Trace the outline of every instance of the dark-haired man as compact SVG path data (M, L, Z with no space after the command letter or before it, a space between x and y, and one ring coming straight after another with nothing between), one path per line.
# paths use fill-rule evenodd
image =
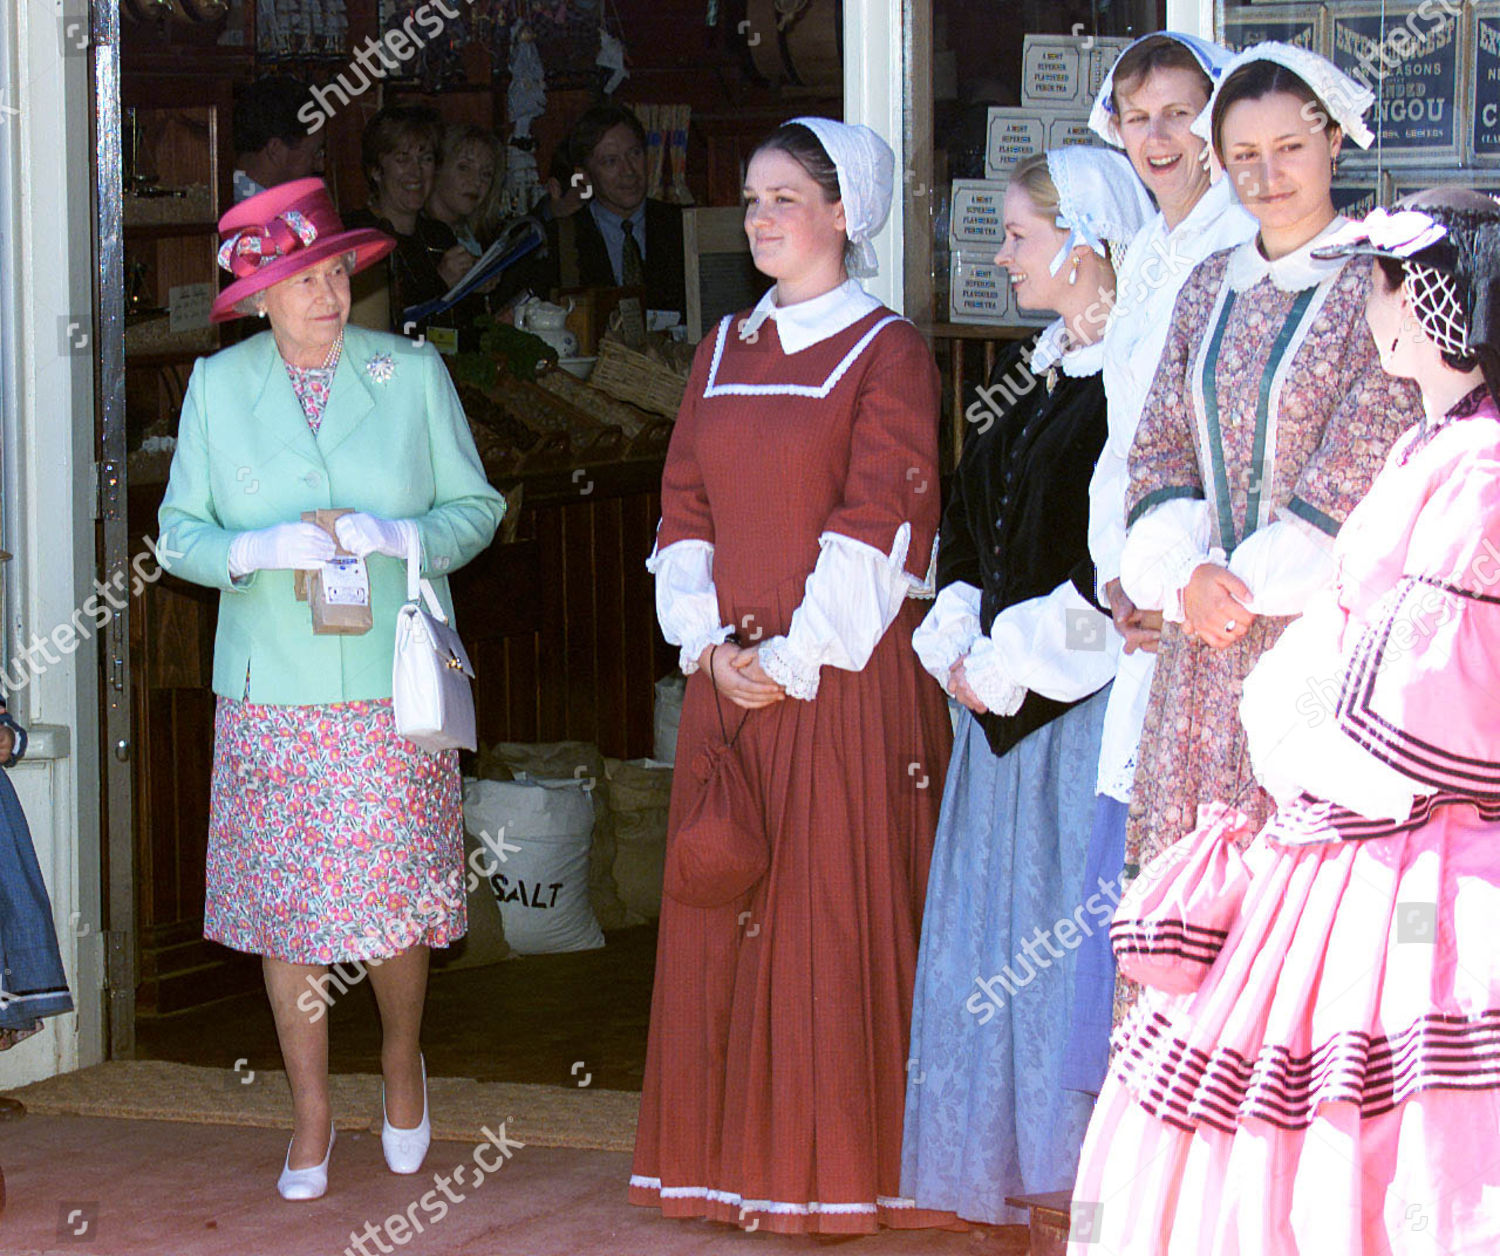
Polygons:
M576 122L567 145L587 177L585 208L552 226L559 287L610 287L645 288L645 308L685 314L684 260L681 210L676 206L646 197L646 135L635 113L619 105L600 105L587 110Z
M236 155L233 176L235 203L281 183L322 173L325 134L321 127L311 135L297 112L311 99L306 85L287 75L270 75L253 81L235 98L232 119L232 136Z

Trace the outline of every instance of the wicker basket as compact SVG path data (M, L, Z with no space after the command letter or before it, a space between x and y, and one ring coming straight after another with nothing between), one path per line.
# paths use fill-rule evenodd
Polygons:
M615 340L606 338L599 344L598 359L588 382L590 386L651 412L675 419L681 404L688 380L646 354L632 349Z

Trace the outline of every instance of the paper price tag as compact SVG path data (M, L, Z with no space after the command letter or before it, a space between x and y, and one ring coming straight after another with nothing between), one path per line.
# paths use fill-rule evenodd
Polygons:
M323 600L329 605L350 606L367 606L369 602L369 579L364 559L355 557L336 557L325 562L321 568Z
M215 292L214 285L200 283L174 286L169 289L169 332L173 334L203 329L210 325L209 316Z

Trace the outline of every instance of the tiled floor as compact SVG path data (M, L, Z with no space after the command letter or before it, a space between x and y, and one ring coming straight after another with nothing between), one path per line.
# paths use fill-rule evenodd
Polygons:
M284 1133L257 1129L73 1117L30 1117L0 1126L0 1153L10 1202L0 1224L0 1255L61 1254L73 1256L362 1256L398 1252L432 1256L799 1256L824 1250L815 1240L739 1231L703 1222L668 1221L623 1200L630 1159L624 1154L521 1147L502 1160L500 1152L481 1153L481 1162L501 1167L476 1185L473 1146L435 1142L421 1174L403 1179L387 1172L374 1135L342 1135L334 1151L329 1195L314 1203L285 1204L273 1190L285 1147ZM843 1250L876 1256L1025 1256L1023 1231L887 1232L841 1244ZM434 1177L442 1174L453 1203Z
M0 1156L10 1200L0 1224L0 1256L47 1253L81 1256L385 1256L395 1252L434 1256L805 1256L824 1250L820 1243L694 1221L669 1221L624 1202L630 1161L626 1154L531 1147L517 1149L492 1177L475 1186L472 1145L435 1143L421 1175L400 1179L386 1171L376 1136L341 1134L333 1156L330 1193L318 1202L294 1205L281 1202L273 1186L285 1152L286 1133L252 1128L34 1115L0 1126ZM583 1065L601 1089L633 1090L641 1087L656 931L650 926L612 934L602 951L519 959L480 969L432 974L423 1046L432 1075L570 1086ZM274 1029L264 995L258 992L138 1026L139 1056L231 1069L238 1059L255 1069L280 1067ZM868 1256L1025 1256L1024 1230L960 1232L886 1232L839 1245ZM379 1072L379 1021L366 983L337 1000L330 1013L332 1069L341 1072ZM445 1195L433 1175L443 1174L456 1201Z

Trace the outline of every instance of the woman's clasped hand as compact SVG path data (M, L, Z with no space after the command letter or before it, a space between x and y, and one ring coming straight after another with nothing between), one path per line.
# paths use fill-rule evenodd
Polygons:
M1229 569L1214 563L1203 563L1196 568L1182 594L1185 631L1190 635L1196 636L1215 649L1223 649L1239 640L1256 617L1245 605L1252 595L1245 583Z
M731 642L708 647L700 658L700 667L707 670L717 690L743 709L752 710L761 708L783 700L786 696L784 687L769 677L760 664L758 646L740 647Z

